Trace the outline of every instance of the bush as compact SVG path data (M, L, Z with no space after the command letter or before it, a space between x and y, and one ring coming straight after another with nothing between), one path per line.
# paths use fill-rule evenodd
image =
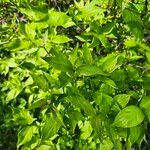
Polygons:
M0 30L1 37L0 40L0 96L0 149L7 150L12 149L33 150L56 150L76 149L89 150L113 150L149 149L150 145L150 135L149 131L150 127L150 48L150 25L149 14L150 6L147 0L135 0L131 2L124 0L86 0L74 1L68 0L64 1L60 0L39 1L29 0L3 0L0 4L2 11L0 18L1 25Z

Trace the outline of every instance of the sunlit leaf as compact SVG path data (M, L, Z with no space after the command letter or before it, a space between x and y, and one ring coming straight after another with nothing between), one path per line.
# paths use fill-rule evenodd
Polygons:
M136 106L130 105L132 106L128 106L118 113L114 121L113 125L118 127L127 128L134 127L138 125L143 121L145 116L144 115L141 109Z

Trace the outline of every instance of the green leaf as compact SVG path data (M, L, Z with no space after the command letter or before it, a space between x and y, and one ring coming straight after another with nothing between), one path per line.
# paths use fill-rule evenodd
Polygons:
M42 134L41 132L42 136L42 140L47 140L52 137L56 134L57 134L58 131L62 125L62 122L54 112L53 114L51 113L49 117L47 117L43 127L42 130Z
M66 72L72 72L73 71L73 67L69 60L67 59L62 55L58 55L54 57L44 57L43 59L47 62L53 67L59 70Z
M113 125L119 127L125 128L129 128L134 127L140 124L144 119L144 115L141 109L136 106L130 105L132 106L128 106L118 113L116 117L115 118Z
M142 39L143 37L143 33L142 22L140 16L140 15L136 9L132 6L129 6L129 8L125 8L123 11L123 16L124 20L127 24L129 26L130 30L135 36L137 39Z
M105 119L103 115L101 114L97 115L96 115L91 118L91 124L93 129L96 133L101 143L102 142L103 142L104 131L103 122Z
M59 74L60 87L64 87L65 86L71 81L71 77L66 74L65 72L61 72L60 76Z
M47 11L46 7L42 6L31 6L28 8L20 8L21 13L26 14L30 20L37 21L44 19L47 15L48 13L48 9Z
M40 106L40 108L46 105L47 101L45 99L42 99L34 101L31 105L30 103L29 109L31 110L32 109L39 108Z
M69 94L66 98L65 97L66 101L70 102L75 106L83 110L84 110L87 115L91 116L95 114L95 110L94 109L88 100L85 99L80 93L77 89L73 88L69 88Z
M14 108L13 111L13 120L17 123L21 125L30 124L35 120L30 114L30 112L22 108Z
M91 64L92 62L92 56L89 46L88 42L87 44L86 42L83 46L83 54L84 60L86 64Z
M74 65L78 58L78 52L79 44L77 42L77 44L69 56L69 59L72 64L73 65Z
M121 9L122 7L123 0L116 0L117 6L119 6Z
M47 90L48 89L48 85L46 80L45 79L43 75L36 74L32 72L31 75L34 82L37 86L40 86L38 87L44 90Z
M24 39L15 39L15 37L12 41L5 45L7 48L8 49L11 51L16 51L14 52L26 49L29 49L30 48L32 44L31 41L28 40L28 41Z
M90 17L94 17L96 19L97 16L101 14L102 16L102 9L98 9L100 8L94 4L96 3L89 2L91 3L87 2L84 7L84 1L82 4L82 1L78 3L75 1L75 3L77 7L81 13L81 14L77 16L85 19L89 19Z
M42 145L37 148L35 149L38 150L48 150L52 149L52 147L48 145Z
M107 37L106 39L106 35L102 34L98 36L98 37L102 44L106 49L110 49L111 47L110 42L109 44Z
M61 44L62 43L66 43L72 39L70 39L66 36L64 35L57 35L53 37L52 40L53 43Z
M114 81L106 77L100 76L99 79L104 83L105 83L113 88L117 89L117 87Z
M100 150L113 150L111 149L115 146L114 145L110 139L111 138L107 138L102 141L104 142L100 144Z
M103 72L100 68L94 65L81 65L83 66L79 66L76 70L77 75L91 76L96 75L107 75L107 74Z
M112 72L116 70L114 69L117 69L122 63L122 59L119 63L119 58L121 58L123 57L119 54L120 55L116 54L112 54L108 55L104 58L101 60L104 61L101 65L104 71L109 73L113 73Z
M81 138L85 140L89 138L93 130L89 121L84 121L84 124L81 129Z
M115 100L120 107L121 105L121 108L124 108L128 103L130 99L130 96L132 95L124 94L118 94L120 95L116 95L114 98L114 102Z
M147 109L150 107L150 96L148 95L146 96L144 96L140 102L140 107L146 110Z
M111 32L113 29L115 25L115 22L108 22L106 25L102 26L102 33L107 34L111 33Z
M150 96L148 95L146 96L144 96L140 102L140 106L141 108L144 112L150 121Z
M7 104L12 100L16 98L19 94L21 92L20 89L14 88L15 89L11 89L7 94L6 100L6 104Z
M143 126L137 126L132 128L131 127L129 137L127 142L127 146L129 150L131 149L132 145L132 144L137 143L139 142L137 141L144 137L144 130Z
M134 40L126 40L124 44L126 45L124 46L131 47L136 47L137 46L137 42Z
M67 110L67 112L69 119L68 120L72 130L74 132L76 126L79 121L84 120L84 117L81 112L78 111L71 108Z
M28 126L20 130L18 134L17 148L18 150L20 146L27 143L27 142L31 141L32 138L35 133L38 133L38 128L35 126Z
M34 40L34 38L36 34L36 24L32 23L27 23L29 24L25 24L25 31L28 37L32 40Z
M138 81L140 78L140 71L136 68L134 68L134 67L130 65L131 66L126 66L127 74L131 81L132 80Z
M99 91L97 92L96 93L94 99L94 101L98 104L100 108L100 112L106 115L107 114L109 113L111 106L111 105L113 101L112 97L111 97L108 95L104 93L102 93Z
M49 17L48 23L52 26L64 26L65 28L65 26L69 21L70 23L70 20L68 16L63 12L61 12L51 11L51 13L50 11L48 15Z

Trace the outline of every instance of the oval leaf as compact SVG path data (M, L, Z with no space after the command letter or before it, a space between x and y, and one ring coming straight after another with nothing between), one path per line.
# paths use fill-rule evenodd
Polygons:
M71 40L71 38L70 40L67 36L63 35L57 35L53 37L52 42L55 43L59 43L57 44L64 43L65 43Z
M117 114L117 115L113 124L114 125L118 127L127 128L133 127L136 126L141 123L144 119L144 115L141 109L140 109L136 106L131 106L133 105L129 106L125 108Z

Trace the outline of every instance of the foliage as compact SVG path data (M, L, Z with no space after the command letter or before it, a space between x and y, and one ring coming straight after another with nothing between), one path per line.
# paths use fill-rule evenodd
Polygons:
M103 150L142 149L148 149L150 145L150 86L150 21L150 6L147 0L135 0L131 2L127 0L83 0L73 1L51 0L47 1L43 0L2 0L0 3L1 10L0 21L0 47L0 121L1 125L0 130L0 149L45 150L58 150L75 149L90 150L98 149Z

